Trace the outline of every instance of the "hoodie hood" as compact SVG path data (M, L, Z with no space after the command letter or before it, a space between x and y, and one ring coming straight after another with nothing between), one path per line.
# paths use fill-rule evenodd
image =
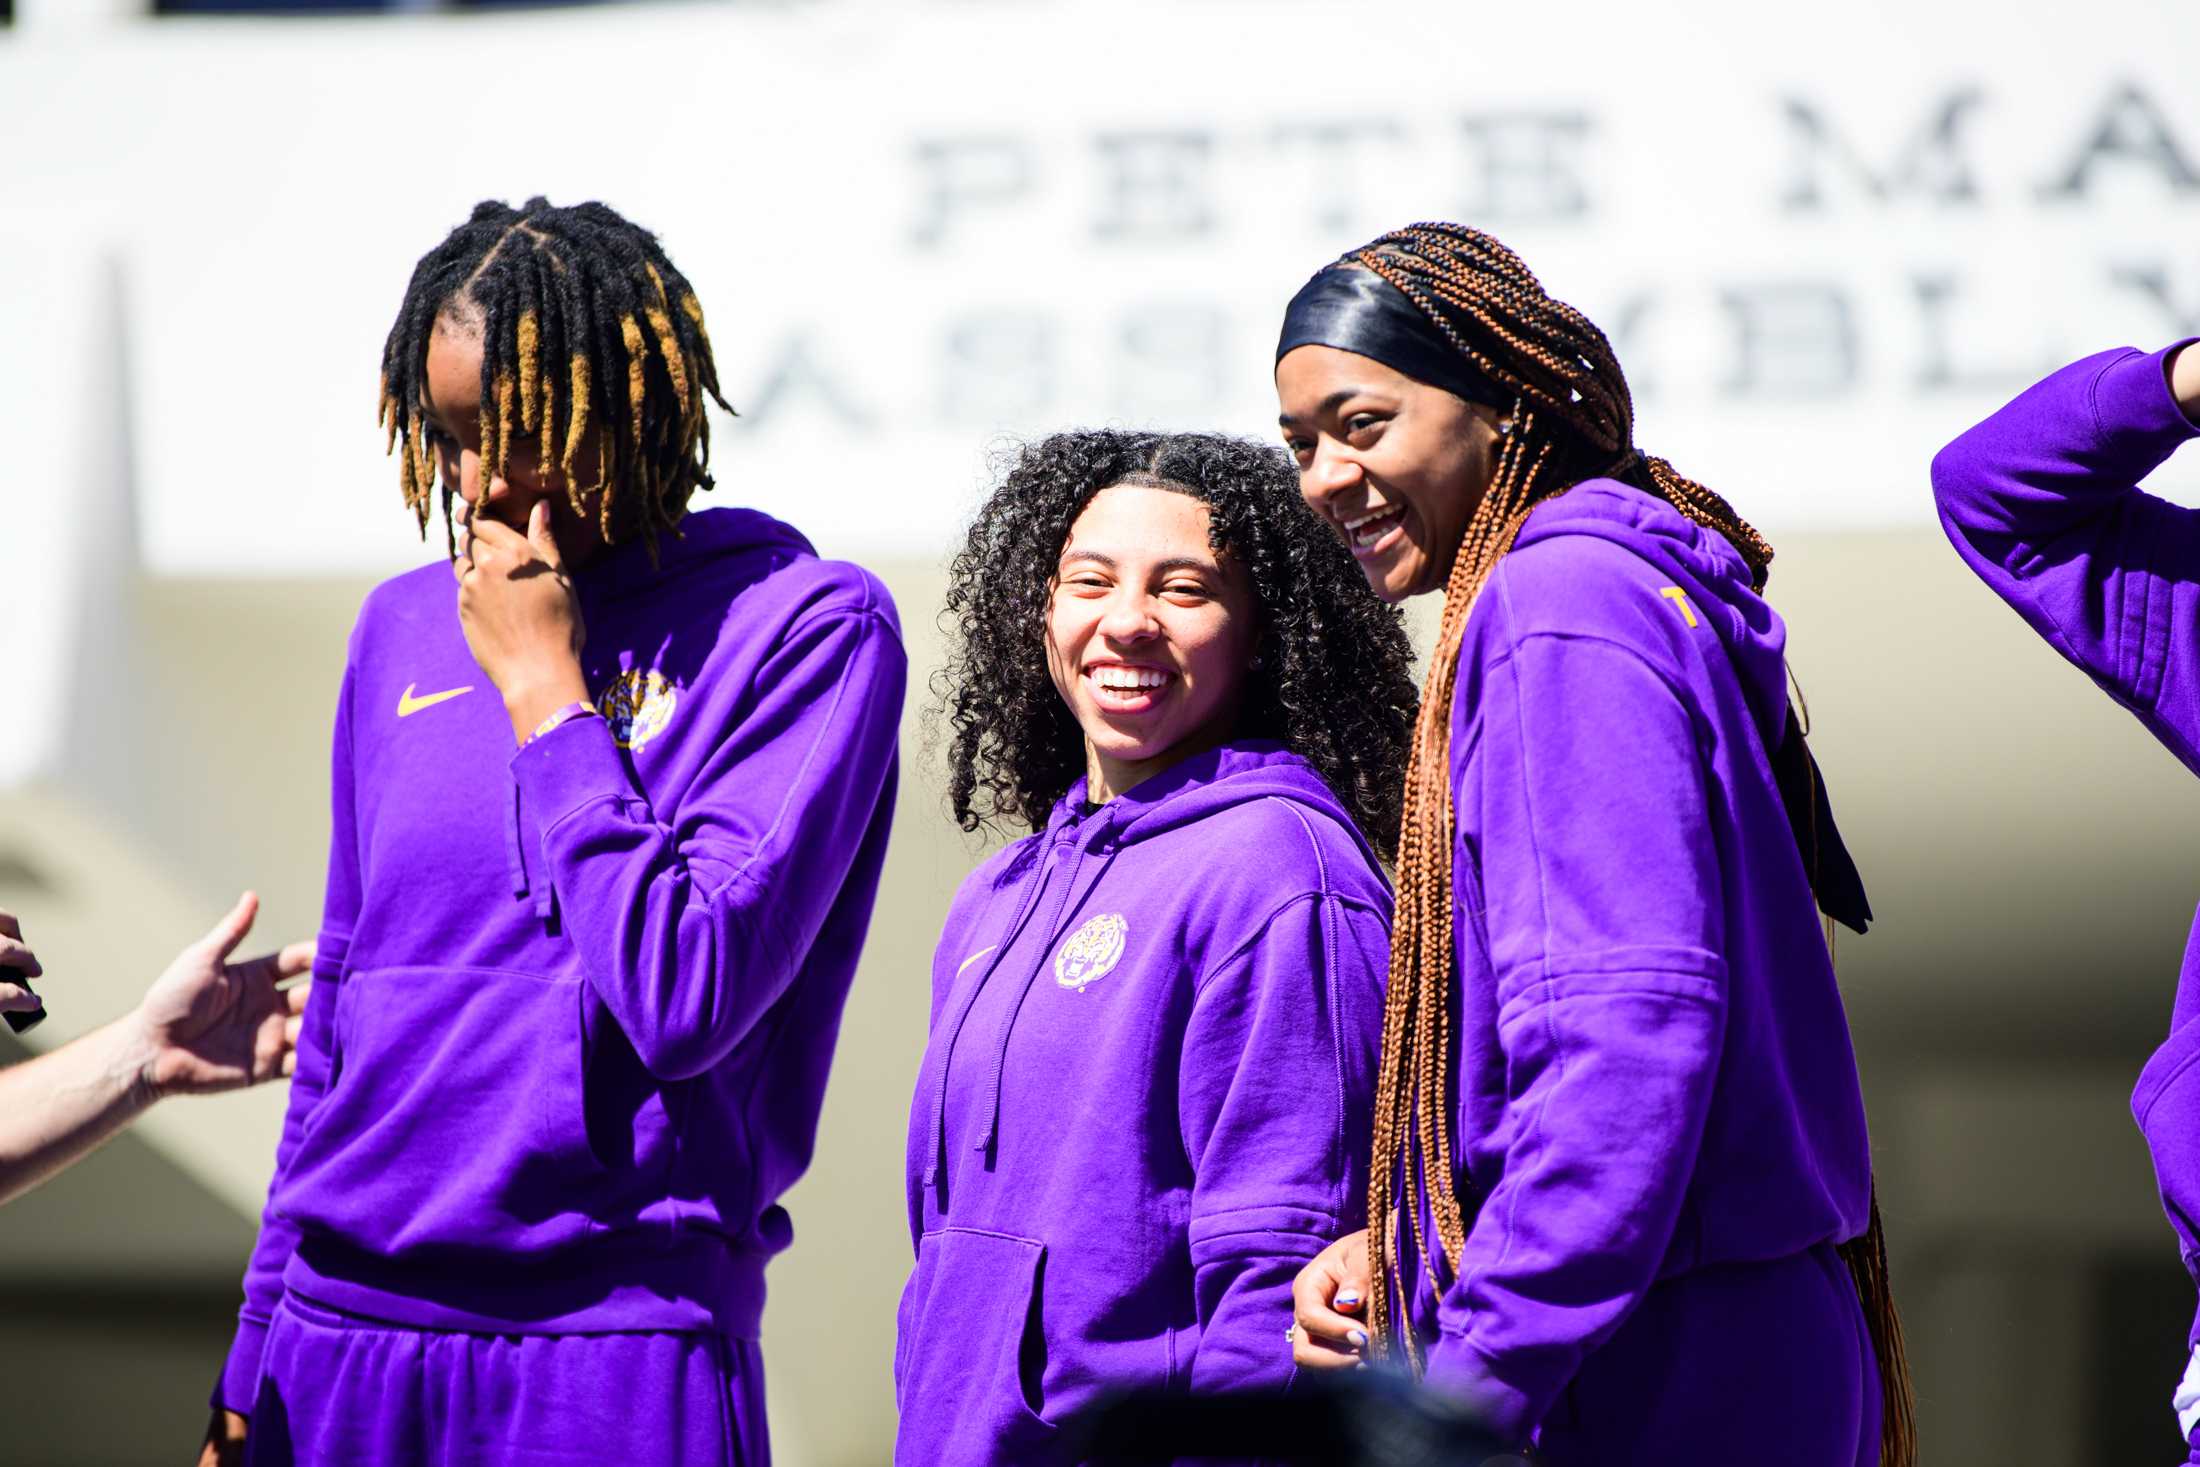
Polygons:
M1538 506L1528 518L1516 543L1518 548L1563 535L1585 535L1617 543L1664 572L1717 633L1741 679L1753 719L1768 751L1782 743L1788 708L1784 653L1785 626L1752 584L1749 567L1731 543L1717 531L1688 519L1663 498L1613 479L1591 479Z
M660 532L653 564L648 544L638 537L607 548L600 558L576 572L573 578L583 605L615 603L673 593L698 572L711 570L721 562L750 555L777 556L780 563L817 554L809 541L795 528L755 509L721 507L690 512L674 532Z
M1324 813L1354 834L1373 861L1377 860L1335 792L1304 758L1272 740L1248 740L1220 746L1182 760L1087 814L1088 780L1081 777L1052 811L1047 829L1058 832L1073 822L1088 821L1105 828L1111 845L1129 846L1158 837L1229 808L1269 797L1283 798Z
M1588 536L1620 545L1661 572L1684 614L1711 626L1729 657L1772 771L1815 897L1822 911L1861 934L1873 917L1861 878L1838 832L1825 783L1789 702L1784 623L1752 585L1750 569L1738 550L1718 531L1690 520L1663 498L1615 479L1587 480L1531 511L1515 544L1518 549L1561 536Z

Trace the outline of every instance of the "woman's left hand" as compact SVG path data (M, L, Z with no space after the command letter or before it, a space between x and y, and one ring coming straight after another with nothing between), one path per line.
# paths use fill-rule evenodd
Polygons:
M495 519L471 516L462 532L458 602L462 629L473 656L502 694L516 737L523 740L550 714L570 703L590 701L578 657L585 639L580 607L551 528L548 502L539 500L533 507L525 536Z
M1365 1360L1369 1339L1363 1322L1356 1317L1364 1305L1371 1276L1367 1232L1363 1229L1333 1242L1301 1269L1293 1284L1294 1321L1290 1336L1294 1364L1303 1369L1327 1371L1355 1367Z

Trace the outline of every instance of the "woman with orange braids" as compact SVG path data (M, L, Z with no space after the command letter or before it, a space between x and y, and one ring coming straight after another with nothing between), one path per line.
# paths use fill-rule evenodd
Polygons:
M1759 1464L1908 1467L1915 1454L1906 1371L1887 1282L1860 1088L1820 912L1862 931L1870 915L1787 696L1783 624L1760 596L1772 549L1717 495L1634 448L1631 394L1606 337L1491 237L1435 223L1388 234L1319 272L1290 303L1276 359L1281 418L1308 504L1349 543L1372 584L1391 601L1440 589L1446 598L1407 777L1367 1231L1337 1242L1299 1276L1293 1354L1310 1369L1391 1356L1477 1406L1500 1435L1553 1464Z

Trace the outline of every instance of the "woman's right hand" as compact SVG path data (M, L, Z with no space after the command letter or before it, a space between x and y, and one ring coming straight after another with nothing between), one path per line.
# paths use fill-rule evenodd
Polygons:
M1294 1325L1291 1342L1294 1365L1304 1369L1336 1370L1356 1367L1364 1361L1368 1340L1364 1324L1356 1317L1365 1306L1370 1277L1367 1237L1364 1230L1334 1241L1300 1271L1293 1283Z
M211 1419L198 1461L198 1467L241 1467L243 1460L249 1419L233 1411L217 1409Z

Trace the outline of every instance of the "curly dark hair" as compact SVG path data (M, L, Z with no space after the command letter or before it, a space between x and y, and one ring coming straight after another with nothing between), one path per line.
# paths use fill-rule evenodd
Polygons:
M1043 630L1061 549L1084 506L1102 489L1127 483L1180 491L1209 507L1211 547L1245 568L1262 616L1261 666L1252 672L1234 737L1274 739L1310 761L1387 862L1396 850L1404 776L1417 706L1409 640L1399 611L1376 597L1345 544L1304 505L1293 463L1277 446L1216 434L1078 430L1054 434L1014 452L953 562L941 622L951 645L947 664L931 679L935 716L949 731L950 808L965 832L1005 824L1037 831L1085 768L1084 737L1049 675Z

